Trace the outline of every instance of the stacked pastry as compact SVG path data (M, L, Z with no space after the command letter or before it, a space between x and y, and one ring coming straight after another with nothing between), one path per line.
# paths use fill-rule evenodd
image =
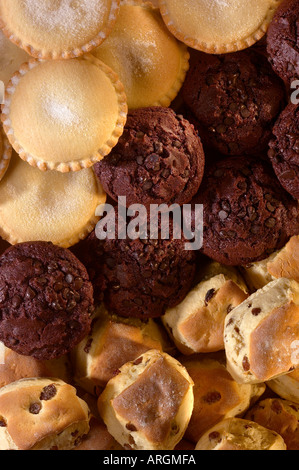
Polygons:
M136 0L9 0L0 2L0 77L6 89L1 112L0 163L0 439L0 450L299 450L299 156L298 105L293 100L292 87L299 77L298 0L160 0L153 3ZM166 224L163 216L171 208ZM153 227L153 213L159 208ZM178 225L176 215L184 213Z

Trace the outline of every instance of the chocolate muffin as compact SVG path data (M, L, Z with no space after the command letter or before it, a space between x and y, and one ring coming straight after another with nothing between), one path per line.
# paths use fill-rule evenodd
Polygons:
M299 9L299 4L298 0L284 0L276 12L268 30L267 39L267 49L269 56L270 63L277 74L289 85L295 80L298 80L299 76L299 31L298 27Z
M204 171L205 158L201 141L191 124L181 116L177 115L173 110L161 107L153 107L133 110L129 113L124 133L118 144L107 157L95 165L94 169L105 190L116 202L119 196L127 196L127 206L137 203L142 204L148 207L152 204L175 203L182 205L189 202L197 192L201 183Z
M274 73L265 56L252 49L235 53L220 55L211 55L198 52L194 56L183 87L183 97L186 104L194 116L193 123L196 127L203 142L205 150L211 148L225 155L255 155L266 149L271 135L271 130L276 118L285 105L285 91L283 83Z
M265 258L271 253L283 247L290 237L299 233L299 211L298 204L281 186L277 180L270 164L252 157L227 157L210 166L206 174L201 188L193 203L204 204L204 238L202 252L214 260L227 265L245 265Z
M185 245L186 241L183 235L181 239L175 239L173 235L172 224L169 226L169 239L162 239L160 230L158 239L140 239L132 240L128 236L124 239L111 239L99 240L96 235L96 231L92 232L88 238L75 247L73 249L87 269L94 288L95 298L98 303L103 300L109 312L125 317L132 317L144 319L162 316L168 307L172 307L181 302L191 288L195 275L195 269L196 255L194 251L185 251ZM116 227L118 224L118 214L116 210ZM127 226L132 219L128 219Z
M295 199L299 200L299 107L290 103L281 114L273 129L273 137L269 144L270 149L268 154L276 174L281 184Z
M57 358L67 353L87 335L90 329L93 306L93 289L88 277L86 269L70 251L45 242L27 242L8 248L0 258L0 340L9 348L19 354L35 357L40 360L52 359Z

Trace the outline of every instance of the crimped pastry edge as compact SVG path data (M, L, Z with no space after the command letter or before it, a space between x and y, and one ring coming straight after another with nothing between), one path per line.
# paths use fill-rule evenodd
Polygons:
M181 62L179 72L176 78L168 92L151 104L151 106L169 107L173 100L176 98L180 91L185 80L188 71L190 67L190 54L188 50L188 46L181 41L178 41L178 46L180 49L181 58ZM159 12L162 19L159 7L153 5L150 1L140 0L122 0L121 5L139 6L149 11L154 11Z
M75 245L86 238L95 228L96 224L100 221L100 217L93 214L87 223L82 227L71 237L63 238L59 241L55 240L41 240L44 241L52 241L54 244L63 248L69 248ZM21 237L10 227L9 227L1 221L0 228L0 237L12 245L32 241L32 239L28 240ZM99 196L97 206L105 204L107 196L102 187L98 179L94 173L95 180L99 191ZM0 213L0 221L1 219L1 211Z
M4 163L3 164L3 168L0 171L0 181L4 176L8 168L11 159L12 153L12 147L9 142L9 141L4 132L2 128L0 130L3 142L3 151L1 156L0 157L0 164Z
M250 47L260 40L266 33L276 11L282 0L272 0L273 5L269 9L267 14L259 28L249 36L241 40L237 40L226 44L207 43L185 35L181 30L175 27L172 19L167 7L167 0L159 0L159 4L162 17L167 27L174 36L189 47L206 53L215 54L222 54L240 51Z
M117 143L123 132L127 117L128 110L126 97L123 86L115 72L94 56L88 54L81 58L71 60L87 60L98 66L109 78L114 88L118 98L118 118L116 122L114 130L110 137L96 153L88 158L80 160L60 163L54 162L46 162L31 154L25 150L15 136L9 117L10 111L11 99L18 83L25 74L44 62L38 59L32 59L28 62L23 64L18 71L14 74L6 88L4 105L2 105L2 111L1 118L6 135L12 146L22 159L32 166L40 169L41 171L54 170L64 173L72 171L79 171L83 169L89 168L109 154L112 149Z
M83 45L70 50L58 51L52 50L44 51L40 49L37 49L25 42L11 31L0 15L0 27L5 36L13 43L27 52L28 54L37 59L44 60L57 60L66 59L66 60L79 57L89 52L102 44L102 43L110 34L115 24L120 5L120 0L113 0L112 2L108 20L103 30L100 31L97 36Z

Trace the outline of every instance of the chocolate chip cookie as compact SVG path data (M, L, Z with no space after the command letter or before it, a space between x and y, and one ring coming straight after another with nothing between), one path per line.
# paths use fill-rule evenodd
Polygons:
M271 253L283 247L291 236L299 233L299 211L298 204L281 186L277 180L271 166L268 162L250 157L226 157L209 167L199 192L193 202L204 205L204 238L202 252L214 260L227 265L245 265L265 258Z
M132 240L128 236L124 239L112 239L98 240L95 231L85 240L72 249L86 267L93 285L95 298L98 302L103 300L109 311L124 317L135 317L143 319L158 317L164 314L166 308L174 306L181 302L191 288L195 274L196 255L194 251L185 251L185 241L183 234L181 239L175 239L173 235L172 224L169 225L169 239L162 239L161 230L157 239L140 239ZM116 226L118 226L118 214L116 210ZM132 219L127 219L127 227Z
M124 133L118 144L108 156L95 165L94 169L106 192L115 200L120 196L127 196L127 206L137 203L142 204L148 207L152 204L175 203L182 205L188 203L197 192L201 183L204 170L205 158L201 141L191 124L181 116L177 115L173 110L161 107L153 107L134 110L129 113Z
M276 12L268 30L267 39L267 49L270 59L270 63L275 71L288 85L292 83L293 80L298 80L299 76L299 32L298 28L299 6L298 0L284 0Z
M40 360L57 358L67 353L86 336L89 331L93 309L93 289L88 277L86 269L70 251L45 242L28 242L8 248L0 258L0 339L7 347L20 354L34 357Z
M186 104L195 117L194 123L203 142L205 150L209 148L215 149L222 154L229 155L254 155L259 154L267 147L271 134L271 130L276 118L285 105L285 92L283 82L276 76L264 55L252 49L235 53L220 55L211 55L198 52L193 57L192 63L183 87L183 97Z
M299 200L299 105L293 105L291 102L281 114L273 129L273 137L269 144L270 148L268 154L276 174L281 184L295 199Z

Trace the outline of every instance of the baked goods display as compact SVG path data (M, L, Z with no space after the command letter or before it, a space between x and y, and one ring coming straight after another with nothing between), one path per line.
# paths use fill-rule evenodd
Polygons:
M1 27L4 33L13 42L26 51L32 56L41 59L68 59L80 56L89 52L102 43L112 29L117 17L120 0L82 0L79 5L75 5L69 0L47 0L41 3L37 0L13 0L9 2L2 2L0 7Z
M224 330L224 324L227 314L244 301L248 296L244 282L242 282L241 277L233 268L228 268L212 262L210 270L213 274L206 276L191 290L180 304L167 310L162 318L163 323L173 339L177 347L183 354L188 355L196 353L206 353L224 350L224 342L223 338Z
M95 56L113 69L118 75L125 88L129 109L154 106L169 106L177 95L184 81L189 65L189 53L186 45L176 40L166 27L158 9L153 7L152 3L139 0L128 0L121 3L116 25L110 35L99 47L91 52ZM142 28L135 27L142 24Z
M129 112L124 132L117 145L107 157L95 165L94 169L107 194L116 201L121 197L126 197L126 204L129 206L133 204L142 204L149 208L151 204L177 204L182 205L190 202L197 192L202 182L205 164L205 157L201 141L193 127L189 122L169 108L159 107L140 108Z
M191 417L193 406L193 382L185 368L175 359L169 355L155 350L151 350L140 356L136 360L121 367L118 374L109 381L98 401L99 411L109 431L124 448L131 450L172 450L183 436Z
M125 317L132 317L144 319L161 317L165 312L167 308L179 304L184 298L192 286L195 277L196 267L196 252L185 250L185 238L176 239L170 226L168 239L163 239L160 228L158 232L158 239L143 239L139 236L132 239L127 235L122 238L118 238L119 216L119 209L115 208L116 238L101 240L97 238L95 230L82 242L74 248L74 252L86 267L93 285L95 298L98 302L104 298L105 304L109 311ZM127 232L131 219L122 223ZM107 225L110 217L115 218L112 211L107 222Z
M299 119L298 106L290 103L280 115L273 129L273 139L270 143L269 157L271 161L276 174L281 184L295 199L299 200L299 193L298 189L299 185L298 178L299 153L298 142L298 135Z
M273 20L269 26L267 45L267 49L271 63L275 71L285 82L289 84L294 80L298 79L299 68L298 67L298 31L296 27L299 9L298 2L295 0L291 0L287 1L283 1L275 13Z
M21 355L6 347L1 343L0 352L1 350L0 377L0 388L1 388L9 384L25 378L41 378L56 377L67 383L70 383L72 379L72 368L70 359L67 355L59 357L58 359L48 360L40 360L36 359L32 356Z
M14 75L6 88L5 104L2 109L2 118L3 126L10 142L22 159L41 170L57 170L62 172L75 171L89 167L109 153L122 133L127 111L127 105L123 87L116 74L107 66L92 56L85 55L82 59L63 61L48 61L32 60L22 65L18 72ZM86 136L83 141L79 138L82 135Z
M89 234L95 227L100 218L95 215L97 206L106 203L106 194L91 168L76 172L61 173L57 172L44 172L27 164L13 151L10 165L2 182L0 197L1 210L0 219L0 236L12 244L33 241L50 241L54 244L66 248L71 247Z
M234 450L253 451L269 450L276 451L287 450L286 445L282 437L277 433L262 426L255 422L245 419L235 418L231 418L223 421L216 425L205 433L197 443L196 450L206 450L230 451Z
M199 52L193 55L189 71L183 86L183 93L184 101L191 113L193 122L206 147L228 155L261 154L267 147L273 125L279 114L285 106L285 92L283 83L273 71L267 59L263 53L259 54L251 49L234 53L221 55L212 55Z
M247 48L263 37L268 27L276 8L280 4L279 0L250 0L245 3L241 0L218 0L212 3L208 0L193 2L186 0L159 0L162 15L167 26L174 35L191 47L209 53L227 53Z
M268 381L293 370L297 364L297 358L294 350L299 340L299 284L295 281L281 278L268 284L263 288L259 290L228 314L225 321L224 340L228 369L237 381L248 383L256 383Z
M261 401L258 405L254 406L246 416L246 419L253 420L257 423L266 428L277 432L284 440L288 450L299 450L299 407L289 401L275 398L273 399L266 399Z
M47 0L0 0L0 95L5 90L1 106L0 159L0 450L34 450L179 451L216 450L299 450L299 149L298 110L299 52L298 24L299 0Z
M204 232L202 252L214 260L227 265L240 266L256 261L262 260L274 251L282 248L292 235L297 235L299 220L298 202L289 195L277 181L268 162L251 157L230 156L212 163L206 171L204 180L197 194L193 200L193 204L203 204L205 209L203 227Z
M66 354L87 335L90 329L92 312L94 308L93 291L85 268L73 254L68 250L46 242L27 242L10 247L1 257L0 263L1 303L1 327L0 339L7 347L20 354L44 360L54 359Z
M211 428L225 419L243 415L265 392L266 387L265 383L251 384L237 383L228 372L225 363L225 355L222 353L215 355L211 355L207 357L203 354L199 355L195 355L190 358L180 357L181 362L186 368L194 383L194 407L190 422L186 431L185 436L190 442L197 443L206 430Z
M87 404L77 396L75 388L58 379L37 378L23 379L12 383L0 389L0 405L1 427L0 450L69 450L76 446L89 431L89 419L90 412Z
M292 279L299 282L298 260L299 248L299 236L293 236L288 242L283 249L273 253L270 257L258 262L250 263L249 265L241 267L241 272L252 292L261 288L278 278L285 278Z
M75 374L74 378L75 382L88 392L97 396L123 365L138 358L142 354L149 350L154 349L162 351L172 347L168 343L168 339L163 329L151 319L145 322L135 319L126 319L122 317L111 316L102 304L94 315L91 330L87 337L75 348L71 351L71 357Z

